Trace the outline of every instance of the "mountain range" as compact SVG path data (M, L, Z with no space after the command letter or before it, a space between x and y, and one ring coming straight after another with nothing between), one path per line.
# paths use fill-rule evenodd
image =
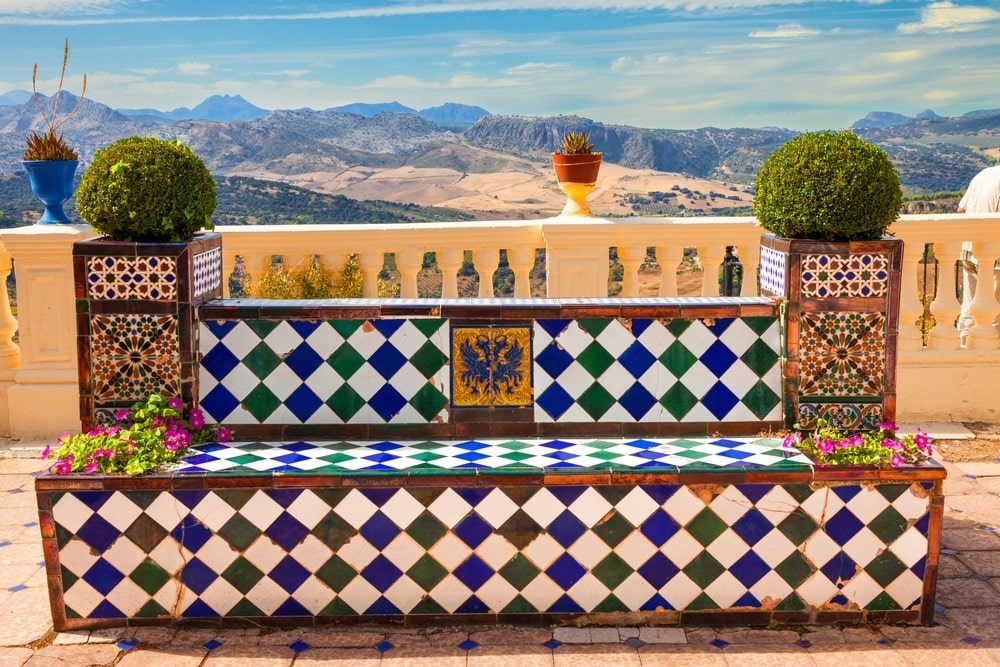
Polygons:
M607 167L601 174L616 173L614 184L607 187L623 202L630 197L646 198L663 188L661 176L670 176L677 188L693 190L684 210L715 211L727 199L716 191L747 191L765 157L799 132L778 128L702 128L689 130L655 129L609 124L577 116L529 117L492 115L483 108L452 103L418 111L397 103L355 104L324 110L301 109L265 111L238 96L215 96L192 108L165 112L147 109L117 110L87 98L64 129L67 139L78 151L85 166L98 148L124 136L141 135L176 138L192 146L217 178L240 177L283 182L310 190L362 199L381 199L460 208L481 206L495 218L510 214L503 196L512 181L523 183L509 201L525 214L533 214L538 200L548 197L548 155L558 147L562 132L588 131ZM956 117L942 117L929 110L912 117L886 112L872 112L852 125L852 130L886 150L897 167L904 190L910 194L963 190L974 173L993 162L988 151L1000 148L1000 109L975 111ZM33 101L15 90L0 96L0 174L19 172L26 133L45 128ZM59 109L71 109L77 98L65 91ZM542 181L543 194L522 187L532 179ZM51 107L52 98L41 97L42 104ZM472 193L479 197L474 204L466 197Z

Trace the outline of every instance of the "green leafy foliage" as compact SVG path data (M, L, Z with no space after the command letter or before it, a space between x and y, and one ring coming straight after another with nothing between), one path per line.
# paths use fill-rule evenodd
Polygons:
M152 395L144 402L137 402L129 409L119 410L114 425L101 425L86 433L62 435L55 449L46 446L41 458L55 460L49 469L52 473L62 475L73 473L124 473L138 475L149 473L181 458L189 446L209 442L228 442L232 435L227 429L213 425L205 426L202 410L195 408L185 409L181 399Z
M880 239L901 210L902 194L896 170L885 152L848 131L837 132L825 131L802 134L789 141L769 156L757 174L754 212L763 228L781 237L813 239L831 241Z
M816 430L804 436L795 431L784 438L783 447L796 448L819 463L831 465L858 464L882 467L901 467L908 464L919 465L927 461L932 454L931 438L918 427L916 434L896 438L896 424L883 421L878 428L867 432L850 434L838 428L829 425L827 421L819 418Z
M214 181L203 161L188 146L176 141L167 141L151 137L130 137L118 141L98 151L81 179L76 195L78 213L98 231L112 240L139 242L189 241L201 227L212 228L211 216L216 206L216 191Z
M569 155L588 155L593 153L594 147L587 132L571 132L562 135L561 153Z

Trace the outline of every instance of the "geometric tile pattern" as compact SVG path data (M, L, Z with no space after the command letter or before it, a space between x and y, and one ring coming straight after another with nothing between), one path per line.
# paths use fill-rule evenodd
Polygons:
M506 613L579 613L668 610L919 610L927 561L931 482L828 485L789 484L718 484L699 486L656 484L521 486L467 486L458 478L453 486L174 489L151 493L139 490L79 490L50 492L63 605L67 619L320 617Z
M801 260L801 296L806 297L882 297L887 294L889 286L889 258L884 254L860 254L838 255L804 254Z
M96 300L110 300L135 299L168 301L177 297L177 270L175 258L171 257L143 256L120 256L94 256L87 258L87 297Z
M882 313L842 312L802 312L800 318L800 376L799 397L880 397L884 391L885 371L886 316Z
M536 319L534 337L534 360L535 422L737 422L781 419L781 381L779 330L777 317L678 318L666 321L649 318Z
M761 245L760 252L760 259L759 274L762 293L768 292L779 295L785 295L785 283L787 254Z
M91 363L94 382L94 400L135 402L156 393L172 396L179 395L180 362L178 354L177 318L173 315L131 314L90 315L91 347Z
M221 286L222 268L222 257L221 248L217 247L205 252L194 254L192 258L193 272L193 296L197 297L215 290Z
M444 442L391 440L354 442L328 441L213 443L195 446L172 470L173 474L208 473L313 472L327 475L366 472L405 471L411 475L432 475L451 470L479 470L484 472L541 473L546 470L572 471L582 469L594 470L663 471L699 468L766 468L770 470L811 470L810 460L800 453L783 448L780 440L763 438L672 438L532 439L495 439L449 440Z
M456 326L451 329L452 341L452 405L456 407L475 406L526 406L532 403L531 361L531 329L527 327L462 327Z
M798 416L797 423L804 429L811 429L816 428L818 419L822 419L835 428L853 431L868 430L876 428L879 423L884 421L883 408L882 403L856 403L842 402L814 403L801 400L798 406Z
M209 422L240 424L276 424L417 423L446 422L450 380L447 365L448 338L446 320L434 318L385 318L369 320L272 320L256 319L200 322L200 404Z

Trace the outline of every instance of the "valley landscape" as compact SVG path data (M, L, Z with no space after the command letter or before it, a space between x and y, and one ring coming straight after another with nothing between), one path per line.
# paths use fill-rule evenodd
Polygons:
M615 126L576 116L537 118L492 115L484 109L454 103L419 111L394 103L383 105L359 104L318 111L307 109L266 111L237 96L216 96L193 108L164 112L151 109L117 110L87 99L64 132L81 156L80 174L97 149L127 135L143 135L176 138L192 146L215 175L221 197L215 219L220 224L270 224L324 222L413 222L437 220L540 218L557 215L566 199L555 183L548 157L565 131L586 131L605 155L598 183L589 201L598 215L734 215L750 213L753 177L767 155L798 132L779 128L750 128L675 130ZM955 197L932 198L928 195L961 191L978 170L996 161L1000 147L1000 113L1000 109L971 112L951 119L926 112L914 117L876 111L852 125L852 130L886 150L898 169L905 194L924 198L908 205L915 210L946 210ZM0 96L0 225L31 224L40 210L30 193L20 162L25 134L41 126L38 111L31 99L15 91ZM76 98L64 92L60 108L71 108Z

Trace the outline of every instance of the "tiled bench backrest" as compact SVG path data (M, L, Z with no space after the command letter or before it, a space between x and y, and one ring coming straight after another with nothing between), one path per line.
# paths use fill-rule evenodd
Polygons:
M443 300L210 301L199 308L199 398L207 421L237 427L240 439L300 437L346 438L411 437L593 436L751 434L782 426L781 347L778 305L768 297L718 298Z

